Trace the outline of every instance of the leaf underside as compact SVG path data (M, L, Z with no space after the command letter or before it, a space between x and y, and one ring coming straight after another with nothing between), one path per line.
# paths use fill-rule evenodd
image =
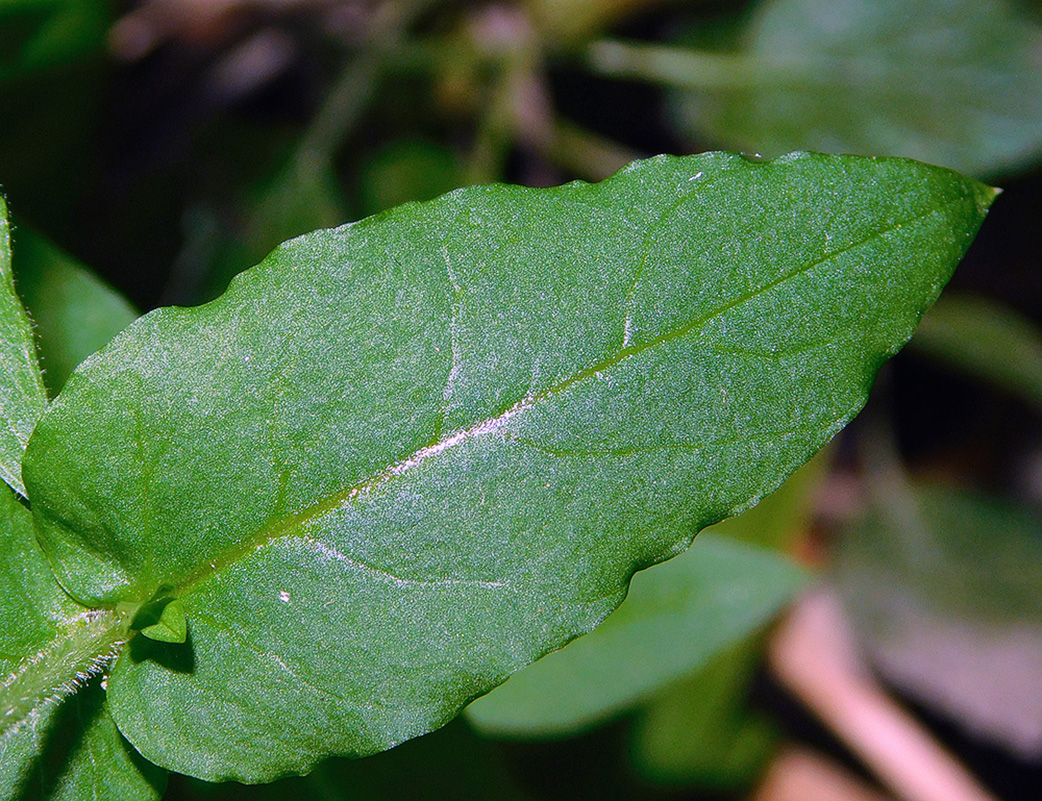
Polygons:
M767 164L711 154L638 162L604 183L535 190L504 186L476 187L290 241L205 307L161 309L136 322L77 370L36 429L23 466L41 541L68 591L90 606L145 602L164 584L181 601L188 623L184 645L135 638L112 669L108 700L119 729L150 761L197 777L255 782L306 770L328 754L366 755L431 730L517 669L594 627L621 601L632 572L680 552L700 528L755 503L824 443L862 406L874 372L909 336L966 249L994 192L954 173L910 162L796 154Z

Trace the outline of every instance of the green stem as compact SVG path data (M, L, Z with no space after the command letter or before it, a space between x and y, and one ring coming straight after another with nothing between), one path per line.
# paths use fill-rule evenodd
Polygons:
M107 609L89 612L65 622L63 628L53 640L37 652L23 660L13 673L0 682L0 741L12 734L42 710L75 693L93 676L98 674L117 654L126 637L123 616Z
M558 165L585 179L597 181L605 179L633 161L642 158L640 154L610 139L606 138L570 122L562 120L555 125L552 139L547 149L547 156Z
M402 31L431 5L434 0L414 0L390 5L383 17L373 22L373 30L357 56L349 63L335 83L302 138L294 156L295 169L308 170L331 162L337 148L357 123L375 95L377 86L398 49Z
M465 170L465 179L468 184L486 184L501 179L505 162L514 141L513 108L511 88L514 81L509 65L498 78L492 90L492 95L485 114L480 119Z
M672 46L630 43L610 40L602 40L591 45L586 52L586 64L596 73L606 77L638 80L682 88L744 88L778 83L777 76L752 59L741 55L707 52Z

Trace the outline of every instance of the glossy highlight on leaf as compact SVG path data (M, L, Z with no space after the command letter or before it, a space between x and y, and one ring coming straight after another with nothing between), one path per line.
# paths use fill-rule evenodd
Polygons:
M39 537L64 586L92 606L143 603L168 584L188 619L185 643L160 643L136 636L112 668L107 697L118 727L144 756L162 766L204 778L255 782L306 771L327 754L365 756L436 728L519 668L595 627L622 599L633 571L680 553L700 528L752 505L815 452L861 408L878 365L904 343L963 255L995 193L968 178L913 162L796 154L764 164L723 153L637 162L602 184L575 183L546 191L506 186L474 187L290 241L205 307L159 309L136 322L78 368L39 424L29 446L24 467Z

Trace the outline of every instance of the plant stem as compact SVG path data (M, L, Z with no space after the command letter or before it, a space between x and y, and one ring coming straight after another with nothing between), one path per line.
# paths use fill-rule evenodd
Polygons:
M432 0L413 0L409 2L387 5L387 13L373 22L373 29L359 54L348 64L334 84L323 104L304 133L294 155L295 168L305 170L330 163L339 145L358 121L374 96L389 59L393 57L403 30L432 4Z
M603 180L631 162L641 158L640 154L610 139L601 136L569 121L562 120L557 122L546 155L559 166L585 179L597 181Z
M730 54L705 52L687 48L659 45L629 43L613 40L602 40L591 45L586 52L586 63L597 74L612 78L632 79L682 88L742 88L777 83L777 77L748 57Z
M126 636L121 616L110 610L95 610L66 621L54 639L36 653L24 660L0 685L0 740L5 739L46 708L73 694L115 657Z

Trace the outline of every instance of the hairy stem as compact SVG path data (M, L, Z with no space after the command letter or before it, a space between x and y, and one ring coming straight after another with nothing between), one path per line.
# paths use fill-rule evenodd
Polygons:
M119 614L106 610L95 610L65 621L54 638L45 646L22 661L14 671L0 682L0 739L6 738L50 706L73 694L91 678L99 673L117 654L126 637L126 632Z

